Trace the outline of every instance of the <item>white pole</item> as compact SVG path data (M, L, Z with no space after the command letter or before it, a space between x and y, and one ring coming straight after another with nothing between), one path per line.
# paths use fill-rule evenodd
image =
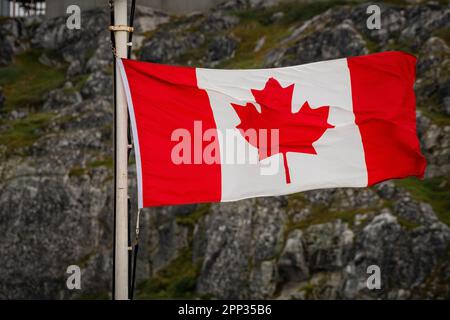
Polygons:
M127 172L127 154L128 150L127 129L128 121L126 100L121 77L117 73L116 80L116 177L116 228L115 241L116 245L115 250L115 298L118 300L124 300L128 299L128 217L127 199L128 195ZM127 25L127 0L114 0L114 13L115 25ZM128 35L126 31L115 31L115 35L116 53L119 58L127 56L127 37Z

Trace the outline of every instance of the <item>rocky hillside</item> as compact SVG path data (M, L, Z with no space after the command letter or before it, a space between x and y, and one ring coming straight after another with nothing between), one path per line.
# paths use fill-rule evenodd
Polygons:
M217 68L247 68L276 67L397 49L405 50L419 56L416 88L418 109L417 122L422 148L428 162L425 180L409 179L386 182L371 188L319 190L282 197L252 199L231 203L165 207L144 210L142 219L143 235L138 268L138 298L283 298L291 299L352 298L449 298L450 272L449 258L450 232L450 8L447 1L412 4L396 1L382 2L382 29L370 31L366 27L366 4L339 1L274 5L271 0L231 0L205 14L174 17L142 8L137 9L134 57L146 61ZM35 18L0 20L0 212L0 298L108 298L111 281L112 207L112 102L112 70L107 11L83 12L81 30L67 30L64 17L46 21ZM70 291L65 288L66 268L73 263L82 268L82 290ZM374 264L381 268L382 289L370 291L366 287L367 267ZM134 188L134 164L130 162L130 186Z

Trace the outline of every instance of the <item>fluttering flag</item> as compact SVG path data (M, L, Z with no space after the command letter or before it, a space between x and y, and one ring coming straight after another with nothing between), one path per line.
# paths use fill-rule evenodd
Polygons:
M132 126L137 171L139 207L207 202L232 201L251 197L280 195L315 189L341 187L366 187L388 179L412 176L423 177L426 163L421 153L416 131L414 84L416 57L402 52L385 52L368 55L282 68L250 70L220 70L172 66L121 59L117 64L124 84Z

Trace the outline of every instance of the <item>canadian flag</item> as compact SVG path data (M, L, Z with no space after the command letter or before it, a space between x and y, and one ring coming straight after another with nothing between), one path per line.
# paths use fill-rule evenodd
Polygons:
M388 179L410 176L423 177L426 163L421 153L416 131L414 84L416 57L402 52L386 52L282 68L251 70L221 70L170 66L123 59L118 61L118 66L126 92L133 133L137 171L139 207L207 202L232 201L251 197L281 195L314 189L340 187L366 187Z

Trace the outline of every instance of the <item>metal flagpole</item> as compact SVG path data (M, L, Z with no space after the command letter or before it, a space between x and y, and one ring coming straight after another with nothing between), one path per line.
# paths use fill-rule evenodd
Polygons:
M116 160L116 174L115 192L116 196L115 203L116 207L115 244L115 299L120 300L124 300L128 299L128 291L129 287L128 278L128 199L127 168L128 143L127 134L127 128L128 122L126 100L121 77L117 75L116 80L116 116L115 121L116 131L116 148L115 152ZM116 54L118 58L125 58L127 55L127 39L128 35L125 28L117 28L115 31L115 38ZM116 26L127 26L127 0L114 0L114 20Z

